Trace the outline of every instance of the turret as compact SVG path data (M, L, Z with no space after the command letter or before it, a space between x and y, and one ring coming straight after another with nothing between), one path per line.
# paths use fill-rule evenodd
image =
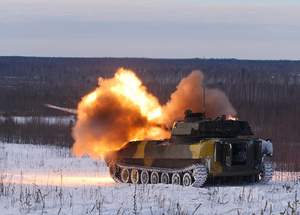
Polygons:
M205 118L202 113L194 113L190 110L185 110L185 117L183 121L179 121L174 123L171 134L171 139L175 140L181 137L202 138L232 138L243 135L254 135L247 121L231 120L227 120L225 114L215 119Z

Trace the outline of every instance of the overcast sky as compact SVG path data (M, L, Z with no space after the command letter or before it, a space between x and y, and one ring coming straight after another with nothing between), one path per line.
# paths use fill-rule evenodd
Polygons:
M59 57L136 57L159 58L226 58L249 59L277 59L300 60L300 0L294 0L239 0L233 1L215 0L205 1L199 0L74 0L0 0L0 56L36 56Z

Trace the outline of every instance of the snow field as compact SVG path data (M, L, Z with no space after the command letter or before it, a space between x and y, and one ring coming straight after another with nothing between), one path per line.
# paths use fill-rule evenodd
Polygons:
M274 180L265 185L251 184L220 185L216 184L207 184L202 188L186 187L160 184L152 185L117 184L109 176L107 167L102 159L95 160L88 157L80 158L75 158L70 155L69 149L46 146L24 145L0 143L0 202L1 214L281 214L300 214L300 188L299 173L289 173L275 172Z

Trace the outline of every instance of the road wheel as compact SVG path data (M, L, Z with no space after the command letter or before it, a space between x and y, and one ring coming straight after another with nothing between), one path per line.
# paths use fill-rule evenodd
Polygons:
M183 186L190 186L192 183L192 178L190 174L191 173L185 172L187 173L184 173L182 182L183 184Z
M150 180L151 184L155 184L159 183L159 174L158 173L154 171L154 172L151 173Z
M121 172L121 178L122 182L127 183L129 183L130 179L130 174L129 169L125 168L123 168Z
M134 169L132 170L131 171L131 182L135 184L139 183L139 174L138 170Z
M141 172L141 183L144 184L148 184L149 182L149 175L148 171L145 171L145 170Z
M168 173L164 172L161 174L161 183L165 184L169 184L170 179Z
M172 176L172 184L180 185L181 181L181 179L179 173L174 173Z

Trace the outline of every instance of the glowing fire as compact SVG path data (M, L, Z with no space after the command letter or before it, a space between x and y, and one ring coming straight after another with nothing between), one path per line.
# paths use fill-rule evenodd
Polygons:
M183 118L185 109L190 109L196 112L203 110L202 98L203 92L202 82L204 77L200 71L194 71L187 77L181 80L175 92L171 95L171 99L163 106L159 104L158 99L148 92L145 86L143 86L141 81L131 70L119 69L113 78L107 79L99 78L99 87L89 94L83 97L77 108L78 119L73 129L72 134L75 141L72 151L74 155L80 157L86 154L94 158L102 156L105 151L117 150L129 141L148 139L160 139L169 137L170 132L166 131L165 127L171 127L172 123ZM206 88L206 114L210 117L215 117L224 114L235 116L236 112L230 103L225 93L217 89L212 89Z
M6 183L27 184L44 185L61 186L76 186L95 185L104 184L113 182L113 180L110 176L106 175L101 176L97 176L75 175L63 175L39 174L19 174L7 173L3 172L2 175L6 177L1 180Z
M83 98L78 107L78 120L73 130L73 136L76 141L72 150L75 155L80 156L86 153L95 158L101 156L104 151L118 149L126 142L140 139L151 138L163 138L168 137L169 133L157 126L160 122L160 117L162 113L162 108L159 103L157 98L147 92L142 83L132 71L123 69L119 69L113 79L105 79L99 78L99 87L94 91Z
M236 117L234 117L230 115L226 117L229 121L230 120L237 121L239 119Z
M2 172L2 183L25 184L29 185L48 186L54 186L75 187L79 187L83 186L83 187L88 185L95 186L103 185L108 186L111 184L112 186L115 185L114 181L109 175L89 176L84 174L80 175L76 174L72 175L48 174L18 174L12 173ZM296 181L300 177L300 173L294 172L290 172L284 173L275 171L272 181Z
M115 78L119 81L119 85L111 87L111 91L115 92L115 93L125 97L127 101L129 101L136 105L138 105L140 109L142 115L147 117L149 121L150 120L156 119L158 120L161 115L162 109L158 102L158 101L155 97L150 94L146 92L146 87L142 86L142 82L138 79L134 73L130 71L122 69L121 69L116 73Z

